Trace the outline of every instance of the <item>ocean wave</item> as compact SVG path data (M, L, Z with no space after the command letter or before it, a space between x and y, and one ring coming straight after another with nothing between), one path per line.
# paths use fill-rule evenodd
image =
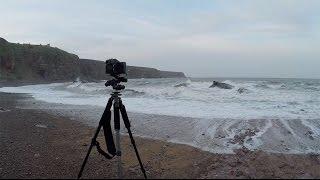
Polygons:
M242 145L250 149L261 149L282 152L320 152L319 140L320 132L320 105L319 92L313 89L306 90L311 87L319 87L314 83L309 84L292 82L276 82L245 80L232 80L220 81L235 86L232 90L227 90L216 88L210 90L211 80L190 80L185 81L174 79L158 79L152 80L140 79L138 80L129 80L125 90L121 92L128 112L140 113L149 118L138 118L134 123L140 122L141 126L148 125L147 121L152 121L155 114L164 115L160 120L151 124L155 124L152 134L166 127L178 127L182 124L186 125L189 121L189 126L185 126L178 132L169 128L166 132L172 132L177 141L192 143L200 147L204 147L211 150L225 152ZM17 87L6 87L0 88L1 92L29 93L37 100L54 103L73 105L85 105L105 107L109 94L113 91L111 87L105 87L103 82L97 83L78 82L33 85ZM187 87L173 87L182 83L188 83ZM239 94L239 89L243 89L244 93ZM140 131L144 132L151 126ZM184 129L186 133L181 135Z
M146 94L145 92L139 91L132 89L125 89L123 93L125 96L135 97L138 96L142 96Z
M174 85L174 87L187 87L191 84L187 83L181 83Z
M147 113L157 113L180 116L208 118L212 117L217 118L240 118L244 119L251 118L275 118L315 118L320 116L320 101L318 97L318 91L312 90L308 90L302 85L298 86L293 82L276 82L269 83L265 81L228 80L220 81L235 86L232 90L227 90L216 88L208 88L212 84L212 80L189 80L183 81L180 79L155 79L153 80L139 79L137 80L130 80L126 85L126 89L122 92L124 99L129 98L128 102L132 105L132 111L137 111ZM113 91L111 87L105 87L104 82L96 83L88 83L77 81L76 82L62 83L46 85L39 85L10 88L13 91L31 93L42 100L49 99L50 102L65 102L85 104L90 102L90 105L94 105L96 99L108 96ZM188 85L185 87L174 87L175 85L184 84ZM302 108L305 112L299 112Z
M254 87L259 88L266 89L270 89L271 87L264 83L257 83L259 84L255 84Z

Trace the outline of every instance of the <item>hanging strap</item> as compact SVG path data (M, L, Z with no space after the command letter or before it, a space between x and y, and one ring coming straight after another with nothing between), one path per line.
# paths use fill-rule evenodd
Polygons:
M104 151L102 149L98 141L97 142L96 140L94 145L96 146L98 152L106 158L108 159L112 159L114 156L113 154L112 156L107 153Z
M111 127L111 109L113 98L110 98L108 102L105 110L101 118L100 123L102 123L105 139L107 147L107 152L103 151L98 141L95 141L94 144L97 148L97 151L102 155L108 159L112 159L115 155L116 154L116 150Z

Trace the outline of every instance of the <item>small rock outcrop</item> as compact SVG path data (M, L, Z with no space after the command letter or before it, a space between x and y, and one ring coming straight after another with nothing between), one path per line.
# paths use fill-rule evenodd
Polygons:
M247 89L242 87L242 88L237 89L237 92L240 94L244 93L248 93L250 91Z
M213 84L208 88L213 88L217 87L221 89L232 89L235 87L229 84L215 81L213 81Z

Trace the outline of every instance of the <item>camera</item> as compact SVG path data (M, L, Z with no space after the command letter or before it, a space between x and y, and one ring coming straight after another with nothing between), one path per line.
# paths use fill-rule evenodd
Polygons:
M105 86L112 86L114 90L121 90L125 89L125 86L120 84L122 82L127 82L127 71L126 64L125 62L121 62L116 59L110 59L106 60L106 74L108 74L114 77L114 79L108 80L105 84Z
M125 78L127 75L127 71L126 64L125 62L121 62L116 59L109 59L107 60L106 61L106 74L110 74L112 76L116 78Z

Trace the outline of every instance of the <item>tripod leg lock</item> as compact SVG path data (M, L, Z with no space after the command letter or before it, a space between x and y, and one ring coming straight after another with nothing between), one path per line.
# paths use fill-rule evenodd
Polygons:
M94 139L91 140L91 145L94 146L96 146L98 142Z
M116 156L121 156L122 155L121 151L117 151L116 154Z

